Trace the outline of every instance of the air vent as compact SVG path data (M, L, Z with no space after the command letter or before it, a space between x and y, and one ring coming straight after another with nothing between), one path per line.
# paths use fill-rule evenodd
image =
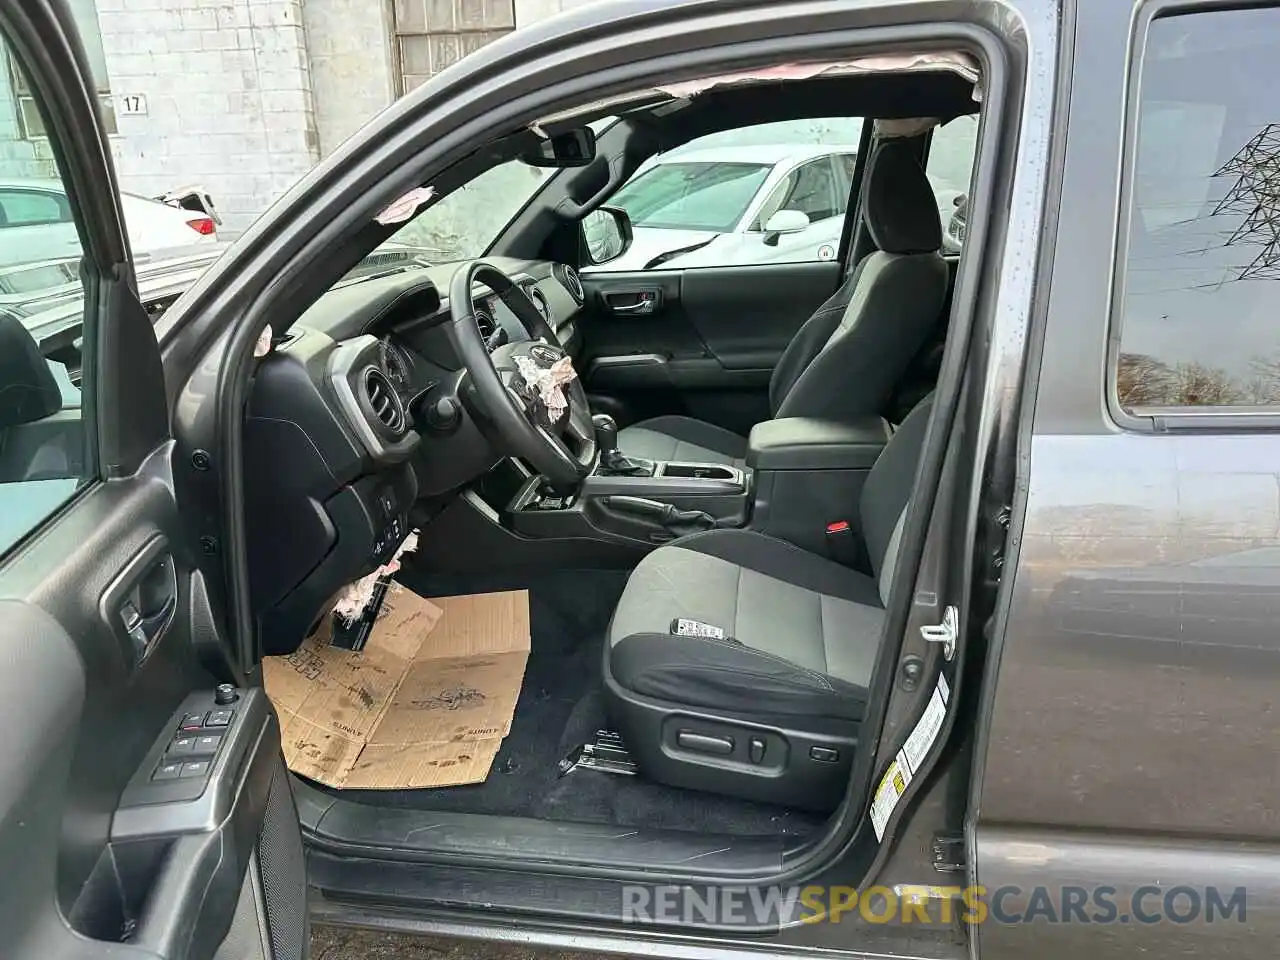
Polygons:
M389 435L398 437L404 433L406 420L403 404L386 374L376 368L371 367L365 372L363 380L364 397L373 416Z
M551 310L548 302L544 294L535 285L530 285L526 291L530 299L545 321L550 325L554 326Z
M555 274L560 283L566 288L577 304L581 305L585 303L585 297L581 281L574 267L558 263L555 268Z
M494 333L497 329L497 324L491 312L485 307L478 303L474 307L474 313L477 325L483 339L487 341Z

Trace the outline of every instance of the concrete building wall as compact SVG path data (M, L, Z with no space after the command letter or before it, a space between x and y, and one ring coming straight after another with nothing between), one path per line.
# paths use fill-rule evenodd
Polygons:
M111 140L123 190L148 194L196 183L210 191L229 230L242 230L319 158L319 143L300 0L96 0L118 134ZM120 107L128 97L145 98L146 114L126 115Z
M320 154L327 155L395 99L398 88L392 54L394 39L391 0L304 0L303 17Z
M115 111L112 147L123 190L148 196L197 184L214 196L227 234L242 231L297 179L398 96L473 50L518 27L591 0L71 0L105 103ZM0 57L0 159L11 176L48 177L56 173L47 141L23 126L7 66Z

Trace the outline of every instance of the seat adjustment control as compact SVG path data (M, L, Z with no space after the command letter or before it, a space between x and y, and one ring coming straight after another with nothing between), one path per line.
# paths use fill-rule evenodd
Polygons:
M752 764L758 765L763 761L766 750L766 744L763 738L754 736L750 738L748 745L748 751L749 759Z
M686 730L682 730L677 733L676 743L679 747L696 752L728 757L733 751L734 741L729 737L701 734Z
M834 748L826 746L815 745L811 747L809 752L810 758L816 761L827 763L833 763L839 761L839 751Z

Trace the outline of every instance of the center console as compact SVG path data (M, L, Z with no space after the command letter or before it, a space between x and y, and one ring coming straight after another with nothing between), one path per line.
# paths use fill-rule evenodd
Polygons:
M576 529L579 535L596 535L645 545L658 544L690 534L719 527L744 526L750 514L750 473L738 467L716 464L655 461L627 457L618 449L616 424L611 417L601 415L594 418L599 460L576 491L552 490L542 478L531 477L508 507L507 514L517 534L536 537L564 537Z
M575 563L630 566L655 546L709 529L747 527L856 566L861 565L857 511L863 485L890 436L888 425L877 416L844 422L799 418L772 420L755 426L744 465L630 459L618 452L613 422L597 423L597 445L602 453L592 473L573 489L557 489L516 459L508 459L471 487L435 528L447 533L450 569L466 563L486 569L503 562L515 566ZM832 526L844 533L842 538L831 537Z
M891 436L889 425L877 415L840 421L806 418L780 418L757 424L750 433L746 462L754 477L753 529L789 541L817 554L831 553L830 534L836 530L859 534L857 511L865 481ZM841 561L856 562L858 557L842 556ZM903 483L910 483L913 478L905 477Z

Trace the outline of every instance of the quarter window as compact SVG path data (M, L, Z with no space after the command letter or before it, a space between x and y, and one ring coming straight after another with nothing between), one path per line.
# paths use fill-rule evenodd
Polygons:
M1280 104L1274 93L1280 77L1273 40L1280 28L1280 10L1256 9L1187 14L1153 20L1148 34L1139 87L1131 175L1127 184L1130 211L1125 262L1120 272L1119 339L1115 394L1128 412L1174 408L1272 407L1280 404L1280 345L1276 317L1280 310Z
M936 128L931 137L925 171L936 197L943 231L943 253L959 254L966 235L968 197L977 144L978 116L960 116Z

